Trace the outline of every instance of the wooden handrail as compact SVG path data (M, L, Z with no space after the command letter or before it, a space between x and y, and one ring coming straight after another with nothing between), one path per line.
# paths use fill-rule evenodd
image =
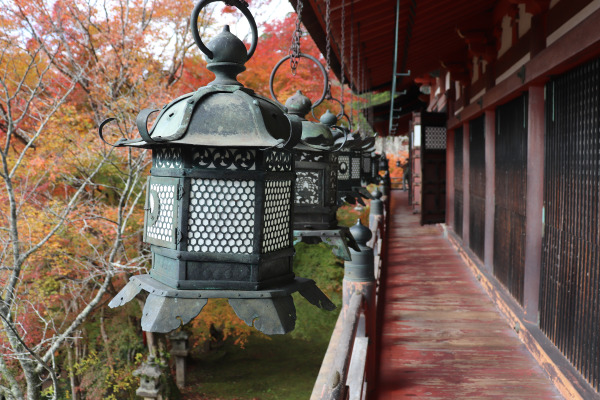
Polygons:
M387 199L384 199L384 215L371 215L369 223L373 236L367 245L373 249L373 265L376 282L371 280L363 282L344 282L344 304L334 330L310 400L359 400L365 398L366 390L370 377L373 384L376 331L375 333L377 311L375 293L375 287L380 276L381 260L380 253L386 236L387 220ZM352 385L348 386L348 378L353 375Z
M346 399L347 387L346 382L357 330L361 313L363 310L363 296L357 292L352 296L348 309L343 311L344 315L340 316L343 320L341 336L337 342L337 346L333 365L329 375L328 381L324 386L322 392L321 399L326 400Z

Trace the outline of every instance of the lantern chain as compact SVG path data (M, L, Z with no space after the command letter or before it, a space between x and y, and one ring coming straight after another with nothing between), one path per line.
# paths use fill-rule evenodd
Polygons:
M341 38L342 44L340 52L341 52L341 100L342 112L344 109L344 96L345 74L344 70L345 65L344 61L345 53L345 0L342 0L341 9Z
M300 43L302 35L301 22L301 16L303 8L303 4L302 0L297 0L296 11L297 16L295 29L292 36L292 41L289 52L290 58L290 64L292 75L295 76L300 56Z
M331 67L330 63L331 57L331 0L326 0L326 67L328 78L330 73ZM330 83L328 83L327 94L327 99L331 99L331 88Z
M351 17L350 52L350 79L351 85L354 84L354 24L353 3L352 1L350 5L351 9ZM353 121L354 119L354 92L355 91L351 90L351 107L350 120Z

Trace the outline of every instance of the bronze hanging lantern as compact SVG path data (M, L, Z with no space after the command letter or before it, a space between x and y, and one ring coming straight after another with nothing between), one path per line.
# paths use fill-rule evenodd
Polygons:
M252 44L248 53L242 41L225 29L205 46L200 37L197 24L198 15L206 5L217 0L204 0L195 5L191 18L191 28L196 43L208 60L207 68L215 74L215 80L206 86L173 101L163 108L149 132L145 121L154 110L143 110L136 120L141 138L121 141L116 145L151 149L153 162L147 192L144 240L151 244L152 268L149 274L135 276L108 305L115 307L128 302L143 289L148 292L142 319L142 329L153 332L169 332L188 322L200 312L209 298L227 298L237 315L247 323L268 334L286 333L294 329L295 309L291 294L298 291L313 304L331 310L335 307L310 279L294 277L292 259L294 254L292 221L295 172L292 149L301 136L301 123L286 116L284 108L240 84L235 77L245 69L244 63L252 56L257 44L257 27L244 1L229 0L228 4L236 6L250 22L253 36Z
M342 227L338 227L337 216L338 203L337 198L337 185L338 157L335 150L333 136L329 126L321 123L308 121L305 116L325 99L327 93L328 79L326 71L317 59L309 55L299 53L299 57L309 59L318 66L324 76L324 89L320 98L314 103L299 90L285 102L290 118L302 123L302 133L300 141L294 148L294 156L297 178L294 196L294 235L297 239L310 243L323 241L333 246L335 254L347 260L351 259L348 246L353 247L357 246L348 229ZM282 58L275 66L270 77L270 90L272 98L278 102L273 87L274 78L279 67L292 56L288 55Z
M338 186L338 199L343 202L354 204L359 203L365 205L363 198L369 198L371 197L367 190L362 187L361 176L362 178L362 156L360 151L363 145L363 140L358 132L353 133L348 135L347 139L343 139L344 135L344 130L348 131L348 128L335 126L337 122L337 117L328 111L320 118L323 124L331 124L334 133L334 137L337 143L346 141L339 153Z
M381 156L380 154L372 153L371 158L371 183L376 184L380 183L379 182L380 177L379 172L379 163Z
M371 162L371 156L374 151L375 143L375 136L371 136L363 139L361 151L362 168L361 169L361 183L363 188L372 183L371 178L372 175L371 170L372 165Z

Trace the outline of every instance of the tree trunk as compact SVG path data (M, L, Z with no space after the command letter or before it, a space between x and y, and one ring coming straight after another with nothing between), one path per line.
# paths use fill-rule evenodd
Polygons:
M75 372L73 366L74 366L73 357L73 351L71 345L67 343L67 359L69 371L69 375L71 390L71 396L72 400L81 400L79 389L79 381L78 377Z

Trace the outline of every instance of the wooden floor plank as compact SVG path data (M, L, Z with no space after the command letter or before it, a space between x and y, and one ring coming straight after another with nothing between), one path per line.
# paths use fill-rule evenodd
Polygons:
M444 237L440 226L420 226L418 216L413 214L407 203L407 195L398 191L392 191L390 227L388 233L387 274L384 288L381 351L376 399L383 400L408 399L501 399L505 400L562 399L557 390L498 311L463 261Z

